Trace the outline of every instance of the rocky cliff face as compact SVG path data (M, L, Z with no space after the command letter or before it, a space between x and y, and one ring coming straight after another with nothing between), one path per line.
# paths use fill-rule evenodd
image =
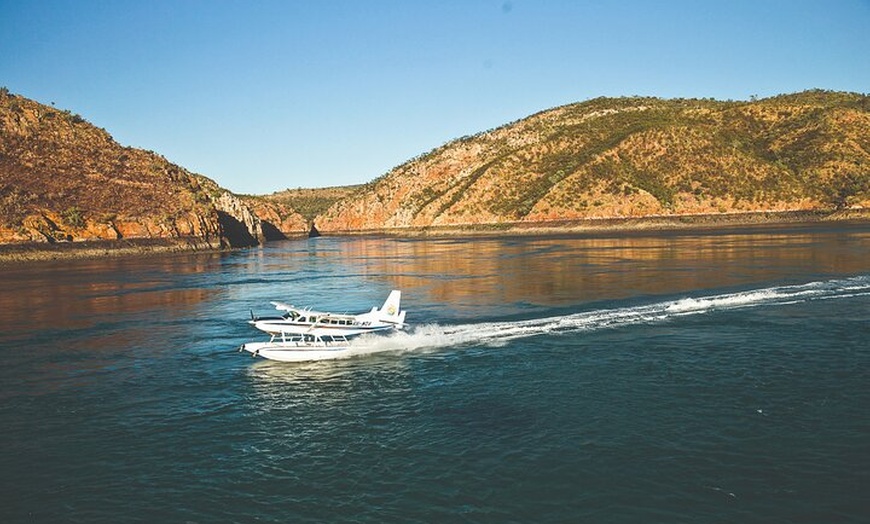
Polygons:
M191 173L153 152L120 146L103 130L95 127L69 111L61 111L12 94L3 88L0 92L0 243L163 238L184 239L193 245L208 247L255 245L263 236L259 221L240 200L222 190L211 180Z
M259 217L239 198L227 191L223 191L213 202L217 211L219 223L225 236L234 240L236 245L250 246L262 243L265 239L262 223Z
M261 221L263 234L266 241L281 240L292 237L298 237L306 234L309 222L291 205L272 200L268 197L245 197L244 201L246 206L252 210Z
M826 210L870 207L870 97L855 94L814 91L749 102L720 102L709 100L663 100L651 98L598 99L548 110L503 127L449 143L399 167L336 204L316 219L321 231L378 230L394 228L539 222L559 220L768 211Z

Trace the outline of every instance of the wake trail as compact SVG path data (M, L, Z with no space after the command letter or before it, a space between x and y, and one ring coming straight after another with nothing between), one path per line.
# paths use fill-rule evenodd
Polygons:
M870 295L870 275L795 285L776 286L761 289L697 297L690 297L642 305L589 311L566 315L516 321L487 322L453 325L430 324L418 326L406 332L400 332L387 336L358 339L361 345L360 353L403 350L414 350L469 345L500 346L512 340L545 335L555 335L585 332L631 325L657 323L678 317L766 306L778 306L820 300L836 300Z

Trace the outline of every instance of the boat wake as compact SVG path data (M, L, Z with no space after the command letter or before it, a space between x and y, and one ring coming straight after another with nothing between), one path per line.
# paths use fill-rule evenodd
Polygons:
M799 285L790 285L708 296L683 298L643 305L590 311L567 315L517 321L491 322L455 325L424 324L408 331L385 336L363 337L357 341L360 345L357 355L387 351L411 351L469 345L499 346L516 339L546 335L570 334L638 324L663 322L677 317L766 306L778 306L812 301L843 299L861 296L870 296L870 275L851 278L823 281Z

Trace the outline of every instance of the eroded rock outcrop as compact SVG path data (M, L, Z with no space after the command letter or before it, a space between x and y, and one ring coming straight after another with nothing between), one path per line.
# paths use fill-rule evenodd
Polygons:
M280 240L303 236L307 230L307 221L295 208L288 204L263 197L244 197L245 204L260 218L262 230L266 241Z
M227 191L223 191L214 201L223 236L231 247L248 247L260 244L265 241L265 237L261 221L241 199Z

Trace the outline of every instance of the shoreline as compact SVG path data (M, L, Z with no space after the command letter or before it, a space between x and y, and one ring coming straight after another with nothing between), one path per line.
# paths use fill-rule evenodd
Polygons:
M417 227L405 227L359 230L321 231L324 236L388 236L414 238L424 237L489 236L542 236L586 234L631 233L752 228L761 226L851 223L870 223L870 209L851 209L836 211L770 211L681 215L659 215L640 217L598 218L490 224Z
M470 225L390 228L344 231L321 231L324 237L343 237L384 236L406 238L529 236L595 235L692 231L738 230L769 226L804 226L830 224L870 224L870 209L850 209L837 211L752 212L687 215L666 215L624 218L604 218ZM215 247L202 238L185 237L180 238L104 240L54 243L20 243L0 244L0 266L37 262L114 257L137 257L171 253L183 253L224 252L232 249ZM288 240L305 238L289 236Z
M182 238L154 238L107 240L95 240L76 242L41 243L33 242L0 244L0 266L20 264L32 262L48 262L64 260L95 259L113 257L140 257L160 254L218 252L226 249L215 247L202 238L194 237L184 237Z

